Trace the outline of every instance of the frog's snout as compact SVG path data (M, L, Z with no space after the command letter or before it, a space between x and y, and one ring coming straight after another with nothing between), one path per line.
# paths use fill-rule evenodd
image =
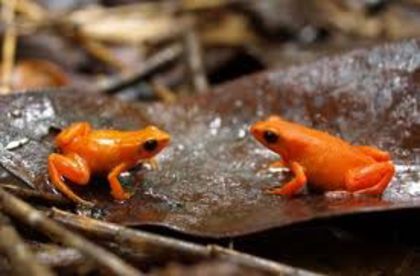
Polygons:
M250 132L253 136L257 138L262 136L263 130L263 125L262 127L263 122L258 122L254 124L250 127Z
M170 143L171 142L171 138L170 134L154 126L148 126L147 128L146 126L147 134L148 136L153 137L164 147Z
M159 139L160 139L161 143L165 146L168 145L171 141L171 136L167 133L162 131L162 133Z

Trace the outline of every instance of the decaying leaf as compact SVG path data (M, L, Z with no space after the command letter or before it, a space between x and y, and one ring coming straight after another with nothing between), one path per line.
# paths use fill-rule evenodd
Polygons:
M12 84L13 89L18 90L36 89L43 88L61 87L65 86L69 84L69 78L63 70L57 65L52 63L45 60L35 59L21 60L14 69L12 75Z
M5 123L0 128L0 162L9 171L43 191L51 191L45 168L47 156L52 150L50 127L62 127L73 121L87 120L97 127L128 129L143 127L149 124L157 125L172 134L173 142L159 157L161 170L151 172L140 169L131 180L135 195L123 204L112 201L106 181L98 179L86 188L75 190L85 198L94 201L104 212L104 219L128 225L157 224L200 235L217 237L238 235L323 217L371 211L383 211L401 208L416 208L420 205L420 115L420 41L414 40L354 52L333 58L326 58L313 63L284 70L267 72L239 80L223 86L204 96L184 99L173 104L129 105L110 99L70 91L58 93L40 93L0 97L0 120ZM278 184L286 175L260 171L263 166L277 157L254 141L247 132L250 123L274 113L303 124L334 133L356 144L372 144L391 152L397 167L397 174L382 198L354 197L335 197L310 193L293 199L286 199L265 194L264 189Z
M175 37L185 30L191 23L190 19L183 17L174 17L172 5L158 5L151 3L146 4L137 4L111 8L93 7L88 9L76 11L69 16L69 21L79 27L78 31L84 36L102 41L114 43L123 43L139 45L144 42L158 42Z
M227 16L220 16L212 20L208 20L208 24L202 28L201 40L203 41L203 44L215 46L241 46L253 44L257 41L255 34L253 33L245 16L232 14Z

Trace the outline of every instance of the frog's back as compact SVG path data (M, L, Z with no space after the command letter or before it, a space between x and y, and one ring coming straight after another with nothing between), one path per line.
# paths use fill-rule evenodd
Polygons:
M68 145L62 150L64 154L69 153L73 153L82 157L88 164L92 172L96 172L107 171L115 166L119 163L121 158L120 149L120 144L121 139L117 135L119 131L105 130L95 130L85 136L77 137Z

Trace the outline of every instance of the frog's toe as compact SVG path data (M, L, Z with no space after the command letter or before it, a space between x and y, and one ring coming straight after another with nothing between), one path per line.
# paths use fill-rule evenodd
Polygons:
M130 197L131 199L132 194L131 194L127 192L119 193L115 193L111 192L112 197L116 200L120 201L124 201L129 199Z

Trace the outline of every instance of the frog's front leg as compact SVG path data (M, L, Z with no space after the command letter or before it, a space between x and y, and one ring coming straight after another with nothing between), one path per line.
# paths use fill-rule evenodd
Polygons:
M94 205L91 202L84 200L78 196L64 183L63 178L64 177L76 184L83 185L88 184L90 177L90 172L85 160L76 154L71 154L63 155L54 153L48 156L48 169L51 181L54 186L61 192L70 199L76 202L86 205L90 206Z
M272 189L271 188L268 192L272 194L288 196L292 196L299 192L306 184L307 182L307 178L304 172L304 168L298 163L293 161L290 165L290 169L294 175L294 178L284 185L284 186Z
M125 163L122 163L114 168L108 175L108 180L110 184L111 190L111 194L115 199L120 200L125 200L129 198L130 198L130 194L125 192L118 178L119 175L130 168L130 166Z
M390 162L378 162L367 166L351 170L346 174L345 181L347 191L353 192L357 194L376 195L381 195L388 185L392 178L395 172L394 165Z

